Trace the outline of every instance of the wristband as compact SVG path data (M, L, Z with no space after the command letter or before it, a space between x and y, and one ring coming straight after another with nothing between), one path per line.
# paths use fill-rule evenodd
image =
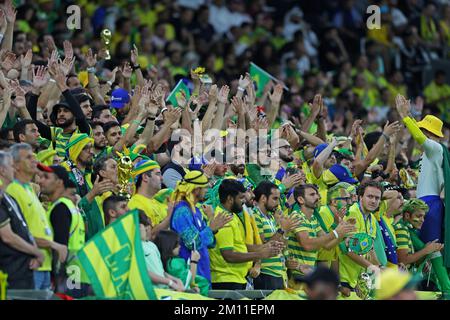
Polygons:
M114 84L110 81L107 81L107 83L110 87L111 86Z
M86 69L88 73L95 73L96 72L96 68L94 67L89 67Z
M51 78L50 77L49 82L56 83L56 80L55 80Z
M140 68L140 65L138 64L133 66L132 67L133 72L135 70L136 70Z
M383 132L382 135L388 143L389 139L390 140L388 136Z
M173 280L170 280L168 284L169 287L172 287L173 283L174 283Z
M191 260L191 263L198 264L198 261Z
M166 107L165 107L161 110L161 114L162 114L169 109Z
M337 239L339 239L339 236L336 230L334 230L332 231L334 235L336 238Z
M245 90L245 89L239 86L237 89L239 91L244 92Z
M155 121L156 119L156 117L148 117L147 120L151 121Z

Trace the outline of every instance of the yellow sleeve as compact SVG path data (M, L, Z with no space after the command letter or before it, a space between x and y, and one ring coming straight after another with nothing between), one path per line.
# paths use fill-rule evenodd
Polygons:
M421 145L424 144L427 138L420 129L414 119L413 119L409 117L405 117L404 119L403 117L403 122L410 132L412 136L416 141L418 143Z
M229 225L220 229L215 236L216 240L216 245L218 249L223 250L230 250L234 248L233 233L232 227Z

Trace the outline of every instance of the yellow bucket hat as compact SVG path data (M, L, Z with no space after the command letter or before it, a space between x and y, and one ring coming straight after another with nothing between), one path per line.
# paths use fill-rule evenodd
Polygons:
M375 300L384 300L392 298L406 288L409 287L413 288L418 279L414 277L408 272L404 272L391 268L386 268L379 276L379 287L375 291Z
M441 138L444 137L444 136L442 132L443 122L438 118L432 115L427 115L421 121L417 122L418 127L421 128L425 129L430 132Z

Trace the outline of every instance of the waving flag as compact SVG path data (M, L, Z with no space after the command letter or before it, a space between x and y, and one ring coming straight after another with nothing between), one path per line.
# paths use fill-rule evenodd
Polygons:
M83 268L90 280L96 296L102 298L110 298L132 300L153 300L157 299L152 283L148 275L144 258L140 235L138 214L137 210L133 210L122 217L113 223L100 233L94 236L78 253L78 257Z

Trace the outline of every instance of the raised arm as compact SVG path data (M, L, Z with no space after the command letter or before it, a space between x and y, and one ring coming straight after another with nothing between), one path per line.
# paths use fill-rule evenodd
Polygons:
M320 112L322 103L322 98L320 94L316 94L313 101L313 104L309 104L311 109L311 112L307 119L306 119L302 125L301 130L307 133L318 116Z
M381 152L383 149L385 142L389 142L389 137L395 133L399 132L400 127L398 121L391 124L387 122L383 130L382 134L375 145L371 149L367 155L365 159L355 162L355 176L358 176L365 171Z
M17 11L15 9L13 5L12 0L6 0L5 3L5 9L4 13L6 17L7 23L6 33L4 39L4 41L2 41L1 49L9 51L11 51L13 47L13 38L14 26L15 24Z
M273 124L274 123L279 112L281 100L283 92L283 87L281 84L277 84L274 88L273 93L268 96L271 103L271 107L269 111L267 116L269 124L269 128L272 128Z
M315 177L319 179L322 174L324 169L324 165L328 158L330 157L333 150L337 145L337 141L334 137L333 139L328 145L317 157L314 161L312 165L312 170Z
M216 112L217 107L216 106L218 99L218 90L217 85L213 84L210 88L208 98L209 96L209 102L207 110L204 116L203 117L201 125L202 125L202 133L203 133L208 130L211 126L212 120L213 117Z
M222 86L219 92L218 99L218 106L213 123L212 128L213 129L221 130L222 128L224 117L224 113L226 105L228 101L229 88L227 85L223 85L225 86Z
M427 138L417 125L416 121L414 119L411 115L410 110L411 110L410 103L405 97L401 95L397 95L396 100L395 98L396 106L397 110L403 122L411 134L415 141L421 145L423 145L427 139Z
M130 58L132 64L132 68L134 71L136 75L137 84L141 86L143 86L145 85L145 81L143 76L142 71L140 67L138 59L139 55L138 49L134 43Z

